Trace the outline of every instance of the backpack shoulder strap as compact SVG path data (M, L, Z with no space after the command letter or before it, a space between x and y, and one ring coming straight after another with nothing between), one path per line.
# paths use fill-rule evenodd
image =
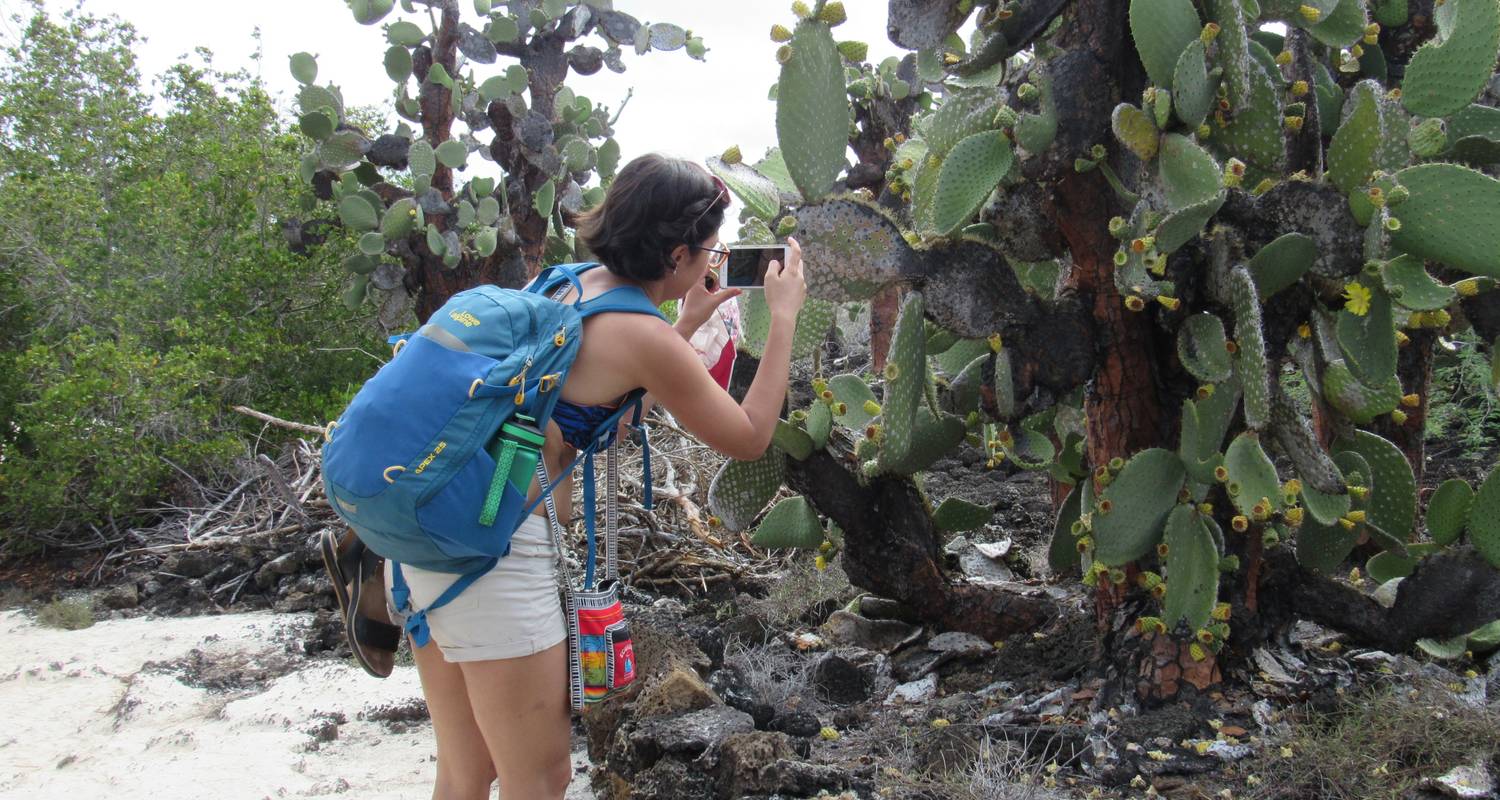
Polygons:
M610 290L590 300L583 302L579 308L581 316L585 319L598 313L611 312L637 313L655 316L665 321L666 317L641 289L635 286L621 286Z

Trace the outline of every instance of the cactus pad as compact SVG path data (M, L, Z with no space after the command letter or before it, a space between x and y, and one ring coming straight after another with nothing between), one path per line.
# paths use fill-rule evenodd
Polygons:
M1325 368L1322 380L1322 394L1329 404L1356 424L1368 424L1378 416L1388 413L1398 406L1401 395L1401 386L1394 376L1384 383L1372 386L1361 383L1343 360L1335 360Z
M1474 501L1475 493L1466 481L1460 478L1453 478L1443 482L1432 494L1425 515L1426 527L1433 541L1441 545L1450 545L1456 542L1469 523L1470 509Z
M1381 269L1381 281L1394 301L1404 308L1422 311L1446 308L1456 299L1457 293L1453 288L1437 281L1428 273L1422 260L1413 256L1403 255L1386 263Z
M1218 597L1220 552L1202 516L1190 505L1177 505L1171 512L1166 525L1165 540L1168 549L1167 570L1167 588L1164 600L1163 619L1169 628L1175 628L1179 620L1185 620L1190 630L1197 630L1207 625Z
M942 161L932 208L932 220L935 230L944 235L950 234L972 218L975 213L1011 167L1013 155L1008 139L999 131L986 131L969 136L958 143Z
M343 198L339 205L339 214L341 222L351 230L359 232L372 231L378 226L378 210L372 206L364 197L357 195L350 195Z
M834 417L835 421L846 428L862 432L874 416L866 411L866 403L876 403L876 396L861 377L851 374L833 376L828 382L829 390L833 392L836 403L844 403L845 413Z
M886 377L882 407L883 437L879 459L881 467L893 471L897 463L903 462L914 447L918 408L921 403L928 377L925 352L924 299L920 292L911 292L906 298L899 313L887 358Z
M1167 133L1162 137L1159 154L1159 172L1169 210L1176 211L1205 202L1216 197L1222 188L1222 168L1210 154L1191 139L1175 133Z
M1345 530L1338 524L1323 524L1314 520L1306 520L1296 534L1296 554L1300 564L1312 570L1326 574L1334 573L1356 545L1357 538L1354 533Z
M1336 331L1339 346L1352 373L1363 383L1374 386L1382 385L1394 377L1397 357L1396 346L1392 332L1394 326L1390 299L1383 287L1371 279L1362 277L1359 282L1370 294L1369 306L1362 315L1351 312L1347 307L1338 313Z
M729 531L744 531L780 489L784 479L786 454L772 445L761 458L753 461L728 460L711 481L708 497L709 506Z
M1165 254L1173 252L1198 236L1207 223L1222 206L1227 196L1226 190L1220 190L1217 194L1201 203L1171 212L1162 222L1155 231L1155 244L1158 251Z
M1214 383L1228 379L1232 370L1231 358L1226 348L1226 339L1222 322L1213 314L1204 312L1189 316L1178 331L1177 350L1180 361L1190 374L1202 383Z
M958 30L969 14L970 5L949 0L891 0L889 7L888 36L893 43L910 50L921 50L940 46L948 36Z
M1392 243L1405 252L1477 274L1500 278L1500 227L1493 223L1500 215L1500 181L1468 168L1451 164L1431 163L1406 168L1397 174L1397 181L1409 191L1409 198L1391 211L1401 228L1392 234Z
M1322 494L1333 495L1346 494L1346 488L1338 468L1326 452L1318 443L1305 417L1279 388L1274 394L1270 430L1274 441L1292 463L1305 488L1310 488Z
M1235 316L1235 332L1238 351L1235 360L1235 370L1243 391L1246 425L1257 430L1264 428L1268 420L1270 411L1270 379L1261 316L1261 307L1255 285L1248 271L1241 265L1231 271L1228 283Z
M841 59L828 26L818 21L804 20L797 25L790 47L793 55L781 68L778 85L776 122L777 138L790 175L806 201L816 201L829 191L844 166L851 116Z
M768 223L774 220L781 209L780 194L774 183L768 178L743 163L727 164L718 157L708 158L706 163L711 171L722 179L726 185L753 215Z
M1142 62L1152 83L1164 89L1173 89L1174 72L1180 55L1191 42L1198 41L1202 24L1191 0L1131 0L1129 10L1130 30Z
M1098 502L1093 509L1092 525L1095 541L1095 559L1108 566L1119 566L1145 555L1161 539L1164 521L1176 504L1177 496L1185 477L1180 459L1172 452L1157 448L1140 451L1132 457L1101 495L1100 503L1108 499L1110 506L1108 513L1100 513Z
M883 288L919 270L921 260L903 238L897 225L879 208L852 198L834 198L823 202L799 207L796 214L798 226L796 235L803 248L807 284L810 295L820 299L839 302L867 299Z
M1356 43L1362 38L1368 21L1365 8L1365 0L1339 0L1336 6L1321 17L1317 23L1308 27L1313 37L1324 44L1334 48L1347 47Z
M956 92L945 99L932 116L925 139L929 152L943 158L963 140L975 134L996 128L995 119L1001 96L992 89L975 89Z
M1194 40L1185 47L1177 61L1174 72L1172 94L1173 107L1178 118L1191 129L1195 129L1207 119L1214 106L1217 78L1209 75L1205 48L1201 40Z
M1054 574L1065 572L1078 566L1081 559L1077 547L1077 538L1072 533L1072 525L1079 519L1083 496L1086 492L1085 486L1090 482L1086 480L1073 485L1057 514L1048 553L1048 565Z
M990 507L978 505L956 497L949 497L942 502L933 514L933 523L940 531L953 532L966 531L980 528L989 522L993 515L993 511Z
M1500 469L1493 468L1475 495L1470 510L1468 526L1470 539L1476 548L1494 568L1500 569Z
M1436 13L1441 41L1433 40L1419 48L1408 64L1403 82L1401 100L1410 113L1427 117L1444 117L1459 111L1475 99L1493 75L1500 42L1500 4L1493 0L1447 0L1456 5L1451 14Z
M1405 163L1404 156L1399 164L1386 163L1391 159L1382 157L1383 140L1391 127L1385 119L1395 110L1381 101L1383 90L1377 81L1367 80L1359 83L1350 91L1350 98L1344 107L1344 117L1329 146L1327 175L1330 181L1347 194L1361 191L1375 170L1390 167L1398 167Z
M1116 106L1111 116L1111 127L1117 139L1143 161L1148 161L1156 156L1160 145L1160 132L1150 115L1133 105L1126 103L1121 103Z
M1204 400L1184 400L1179 445L1179 455L1190 478L1199 483L1207 485L1216 482L1215 468L1223 464L1222 445L1238 405L1239 387L1233 379L1217 385L1212 395Z
M1257 251L1248 264L1248 268L1254 281L1259 298L1263 301L1298 282L1316 260L1318 253L1315 243L1310 237L1300 233L1286 233Z
M1477 164L1490 164L1500 161L1500 109L1477 104L1470 106L1447 120L1447 137L1451 145L1451 156L1459 160Z
M833 420L832 411L828 404L816 399L808 411L808 415L804 426L810 438L815 449L821 450L827 445L832 429Z
M803 496L796 496L782 500L768 512L752 536L751 543L758 547L773 548L817 549L825 539L824 531L817 514Z
M1350 451L1363 457L1371 472L1372 490L1369 499L1368 519L1369 523L1403 542L1413 530L1416 508L1416 486L1413 471L1401 450L1389 441L1373 433L1362 431L1355 431L1354 438L1337 442L1334 448L1336 452Z
M798 461L803 461L810 457L814 449L813 442L810 436L802 429L784 420L779 420L773 434L772 441L773 445L783 451L791 458Z
M1261 446L1258 436L1251 432L1245 432L1236 437L1225 453L1224 465L1229 472L1229 482L1239 484L1239 492L1230 499L1240 514L1250 515L1252 508L1264 498L1269 499L1273 509L1279 509L1283 504L1281 485L1274 465Z

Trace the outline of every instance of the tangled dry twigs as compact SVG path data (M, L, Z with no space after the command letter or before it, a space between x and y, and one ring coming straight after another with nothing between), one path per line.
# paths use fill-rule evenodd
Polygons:
M628 443L621 454L620 537L621 570L626 583L654 592L705 593L713 584L770 578L781 568L783 559L751 546L747 536L718 529L704 509L709 481L723 459L678 427L670 416L659 410L653 412L652 457L654 510L642 506L641 451ZM287 440L276 458L260 452L235 486L219 491L199 486L202 505L160 507L160 522L148 529L132 529L101 562L100 573L128 568L176 553L245 547L275 553L289 541L305 541L313 532L343 524L330 507L321 482L319 439L298 437ZM322 437L323 430L316 426L282 419L239 405L235 410L277 428ZM583 532L580 518L568 533L575 553L582 553ZM574 481L574 507L581 507L581 481Z

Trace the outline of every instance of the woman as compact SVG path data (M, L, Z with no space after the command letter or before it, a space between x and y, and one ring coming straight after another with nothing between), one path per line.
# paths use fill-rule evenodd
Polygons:
M618 287L637 287L655 304L681 299L677 324L637 313L602 313L586 320L581 348L562 390L557 417L601 418L629 392L642 387L687 430L723 455L746 460L759 457L769 445L786 394L793 329L806 294L799 245L792 239L786 266L773 262L764 290L772 321L763 359L743 402L738 403L712 378L688 340L718 306L740 293L736 290L709 290L706 279L728 257L718 233L730 197L722 182L692 162L649 155L633 160L618 173L603 204L583 217L577 233L606 268L591 269L580 276L584 301ZM438 771L434 799L486 798L497 776L505 798L562 798L572 775L565 622L553 574L555 557L542 504L513 536L510 554L452 603L430 613L431 642L413 651L436 734ZM549 426L542 456L554 477L573 459L575 445L554 420ZM416 607L425 605L452 582L452 576L403 567ZM570 518L571 476L561 476L554 496L563 522Z

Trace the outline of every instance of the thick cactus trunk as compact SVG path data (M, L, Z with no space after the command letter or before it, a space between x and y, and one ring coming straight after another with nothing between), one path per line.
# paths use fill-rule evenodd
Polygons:
M1057 617L1060 608L1046 596L1030 596L993 587L953 583L942 571L942 548L920 492L909 479L895 476L876 478L863 485L831 448L817 451L802 463L788 458L787 485L809 498L818 510L836 522L844 532L846 546L840 559L851 583L910 606L923 621L943 629L967 631L995 641L1015 633L1038 630Z

